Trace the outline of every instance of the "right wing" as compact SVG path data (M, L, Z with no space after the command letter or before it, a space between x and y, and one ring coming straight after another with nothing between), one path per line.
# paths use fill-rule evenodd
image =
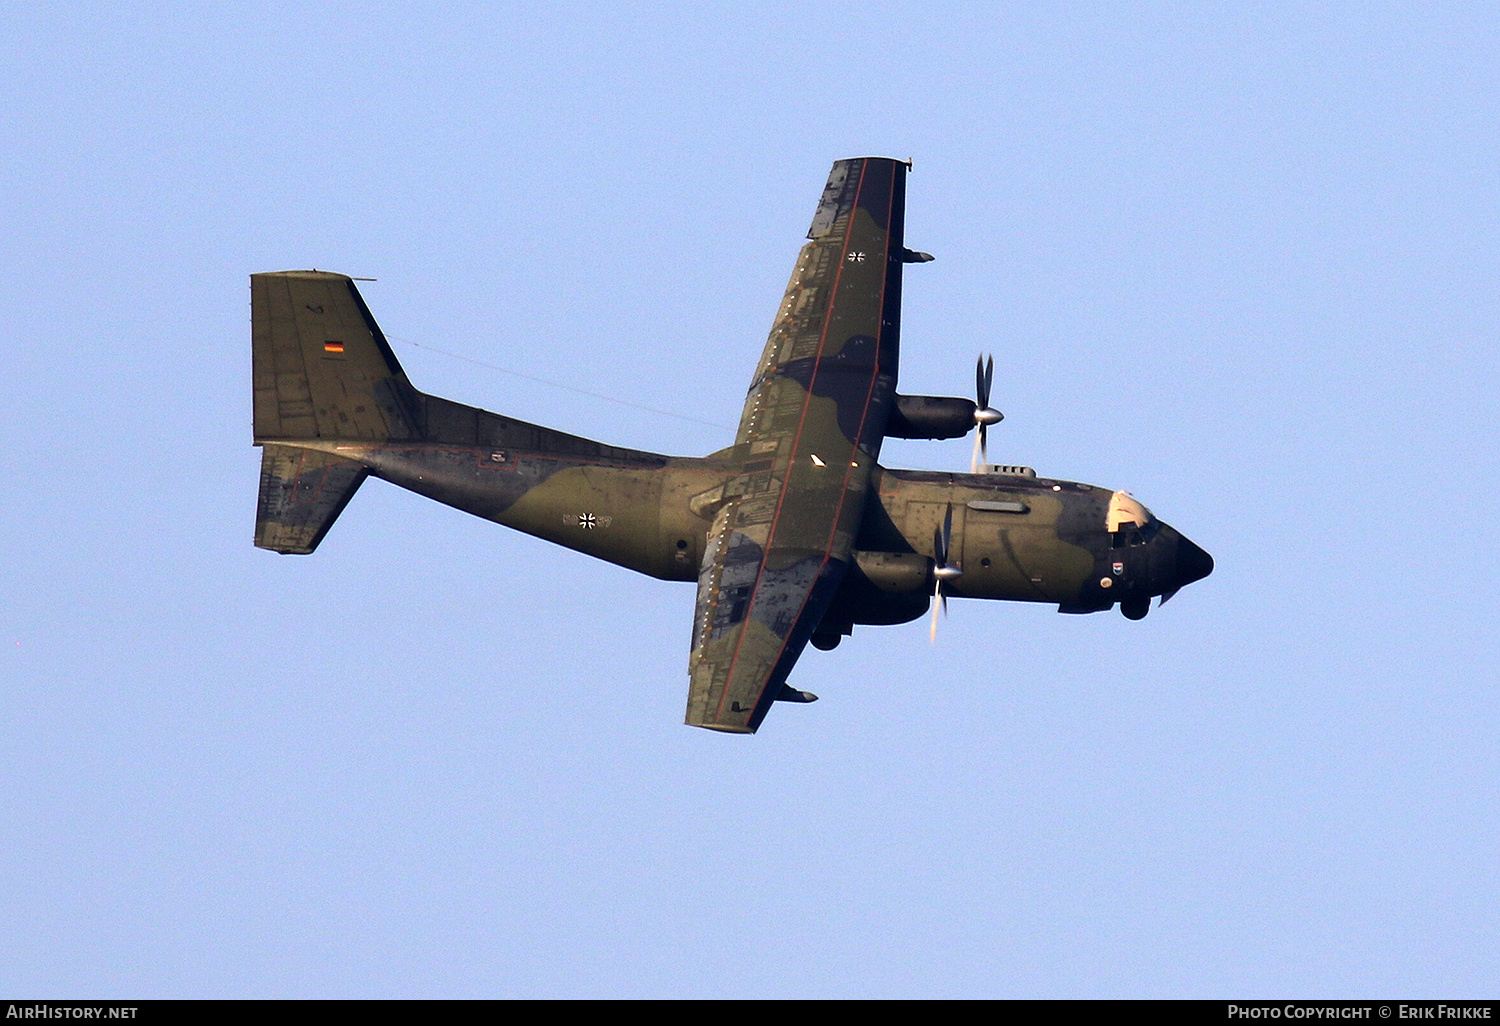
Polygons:
M883 158L861 158L836 162L766 346L747 400L734 450L742 464L712 527L700 570L686 723L725 731L753 733L783 689L789 672L821 619L846 569L863 510L865 492L885 431L895 385L898 341L906 163Z

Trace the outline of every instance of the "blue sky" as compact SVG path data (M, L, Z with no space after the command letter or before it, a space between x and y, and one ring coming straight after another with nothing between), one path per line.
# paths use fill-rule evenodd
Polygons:
M0 984L11 993L169 996L1493 996L1500 981L1496 600L1488 551L1496 490L1500 17L1475 4L801 5L164 4L0 15L0 275L4 573L0 857ZM964 395L976 353L997 356L992 458L1133 493L1215 555L1217 572L1141 622L958 600L933 647L923 624L861 629L834 653L807 653L792 680L823 700L776 710L753 739L682 727L693 589L631 575L371 481L312 557L279 557L250 546L259 458L250 444L248 274L306 266L377 278L362 290L415 383L426 391L617 444L696 455L724 445L831 161L864 153L910 158L907 242L938 257L907 274L902 390ZM886 465L966 469L969 443L889 443ZM520 375L684 414L668 419Z

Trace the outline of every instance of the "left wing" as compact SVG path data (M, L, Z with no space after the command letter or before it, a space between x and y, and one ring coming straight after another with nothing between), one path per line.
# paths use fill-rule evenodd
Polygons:
M731 732L754 732L783 689L790 670L819 623L845 571L861 519L868 482L884 436L897 376L906 163L884 158L859 158L835 163L750 389L733 451L742 464L715 519L700 568L686 723Z

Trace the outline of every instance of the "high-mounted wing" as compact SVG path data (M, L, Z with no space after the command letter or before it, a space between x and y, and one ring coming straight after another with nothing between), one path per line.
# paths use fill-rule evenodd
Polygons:
M835 163L751 386L732 454L742 465L712 526L699 574L686 723L720 730L753 733L783 689L789 672L819 623L846 569L860 523L869 476L879 452L897 381L906 163L884 158L858 158Z

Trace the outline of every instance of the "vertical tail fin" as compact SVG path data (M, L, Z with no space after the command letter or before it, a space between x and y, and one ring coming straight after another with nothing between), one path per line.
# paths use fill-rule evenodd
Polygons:
M420 401L349 276L317 271L292 271L251 275L255 444L264 446L254 544L283 553L311 553L368 474L361 464L297 444L340 439L378 442L418 437Z
M418 438L418 397L349 276L317 271L290 271L251 275L255 442L329 439L385 441Z

